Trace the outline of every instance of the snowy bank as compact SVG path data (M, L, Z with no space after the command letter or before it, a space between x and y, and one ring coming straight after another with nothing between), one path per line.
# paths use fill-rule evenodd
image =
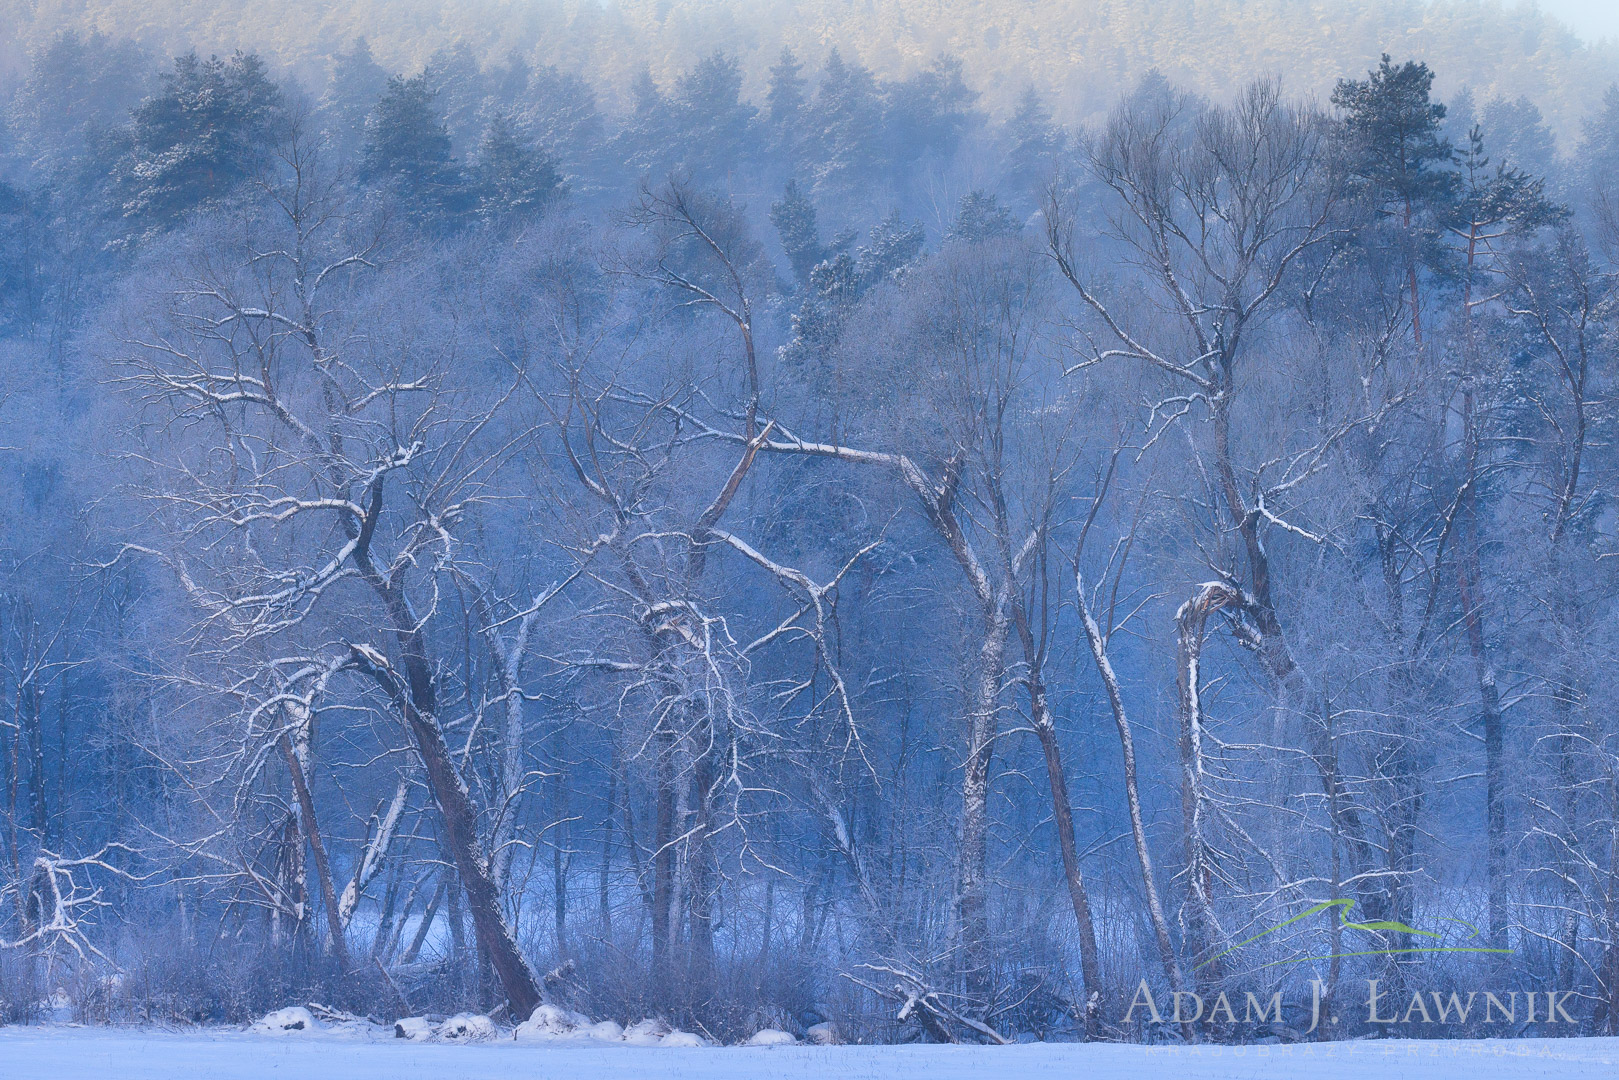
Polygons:
M1258 1047L1151 1047L1109 1044L1040 1044L1009 1046L837 1046L695 1047L671 1054L657 1046L592 1043L537 1043L506 1039L462 1045L394 1039L391 1029L377 1026L374 1039L354 1039L319 1027L300 1038L217 1029L184 1031L47 1026L0 1028L0 1078L49 1077L53 1080L167 1080L190 1075L217 1080L426 1080L453 1075L458 1080L906 1080L983 1080L987 1077L1016 1077L1020 1080L1137 1080L1140 1076L1172 1075L1177 1080L1337 1080L1360 1077L1396 1080L1609 1080L1619 1073L1619 1039L1425 1041L1398 1040Z

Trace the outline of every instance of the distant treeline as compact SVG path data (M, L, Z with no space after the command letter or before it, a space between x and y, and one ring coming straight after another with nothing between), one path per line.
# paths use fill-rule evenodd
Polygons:
M1181 86L1219 97L1230 93L1252 74L1280 76L1294 92L1326 95L1342 73L1372 66L1384 48L1424 56L1434 67L1447 94L1466 84L1481 98L1527 96L1545 110L1559 136L1575 139L1581 122L1619 68L1614 46L1587 47L1571 31L1530 4L1498 0L1149 0L1139 3L1097 3L1092 0L875 0L772 0L761 4L726 0L552 0L394 0L370 3L288 0L271 5L234 0L98 1L0 0L0 24L16 30L0 36L0 61L23 71L28 57L64 30L104 32L136 40L155 53L256 51L310 85L320 85L355 38L366 37L389 73L420 70L437 51L465 45L486 59L520 58L532 66L585 75L618 113L630 104L633 82L646 70L666 86L691 67L693 58L719 52L739 59L749 97L757 100L783 47L817 67L833 46L886 80L914 76L940 56L956 56L992 114L1006 116L1026 89L1034 86L1064 124L1098 121L1121 90L1154 69Z

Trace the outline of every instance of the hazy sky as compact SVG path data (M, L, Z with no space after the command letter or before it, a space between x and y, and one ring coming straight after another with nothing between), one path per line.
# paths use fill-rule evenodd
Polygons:
M1539 0L1539 7L1544 11L1561 19L1588 40L1603 38L1619 38L1619 0ZM1523 0L1528 4L1534 0Z

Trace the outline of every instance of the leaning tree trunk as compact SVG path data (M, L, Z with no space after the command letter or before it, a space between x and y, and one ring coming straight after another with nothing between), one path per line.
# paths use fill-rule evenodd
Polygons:
M1101 977L1098 945L1093 915L1080 865L1070 802L1059 745L1044 686L1031 684L1031 706L1035 731L1043 750L1067 889L1076 920L1085 997L1084 1021L1087 1037L1095 1037L1101 1000Z
M486 951L514 1017L527 1017L542 1001L534 975L519 952L500 905L499 895L490 877L477 840L476 819L468 789L455 766L441 733L431 717L413 708L409 724L428 777L429 786L441 814L444 832L441 837L461 880L479 945Z
M1080 865L1072 813L1061 752L1043 673L1044 651L1035 641L1024 603L1014 594L1013 614L1024 652L1026 674L1024 679L1030 702L1030 715L1043 752L1052 802L1053 816L1063 863L1065 882L1076 920L1085 997L1084 1020L1087 1037L1096 1036L1101 987L1099 951L1092 912Z
M1090 609L1082 574L1076 567L1075 580L1077 605L1093 659L1104 686L1119 735L1124 767L1124 781L1135 849L1142 874L1149 915L1165 976L1173 992L1183 991L1183 981L1160 898L1146 836L1139 795L1136 761L1132 736L1117 677L1107 652L1107 644Z
M304 834L315 862L322 903L326 914L332 954L345 974L349 969L349 960L344 931L344 924L334 887L330 866L304 767L305 762L295 750L289 737L283 733L279 741L279 746L291 778ZM308 715L300 718L301 745L307 735Z
M356 660L378 680L400 710L422 762L429 790L441 814L441 845L458 872L478 940L504 992L512 1016L525 1018L542 1002L536 979L519 951L501 907L499 893L479 845L476 813L468 787L455 764L436 719L436 685L419 625L398 585L383 581L366 562L363 571L387 607L404 670L403 682L384 658L367 648L356 647Z

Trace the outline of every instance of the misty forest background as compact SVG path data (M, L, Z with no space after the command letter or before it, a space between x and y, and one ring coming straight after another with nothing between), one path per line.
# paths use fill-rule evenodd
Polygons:
M1177 1027L1122 1020L1136 987L1308 1000L1313 978L1341 1005L1317 1038L1365 1033L1364 978L1404 1005L1414 990L1568 991L1573 1023L1520 1014L1501 1033L1619 1033L1619 523L1615 385L1619 315L1619 59L1533 12L1478 3L1159 3L369 4L11 3L0 7L0 763L0 1020L233 1021L303 1000L380 1016L475 1008L520 1020L542 1000L621 1020L656 1014L724 1039L833 1021L846 1039L1296 1038L1295 1020ZM1237 949L1248 938L1332 898L1351 899Z

